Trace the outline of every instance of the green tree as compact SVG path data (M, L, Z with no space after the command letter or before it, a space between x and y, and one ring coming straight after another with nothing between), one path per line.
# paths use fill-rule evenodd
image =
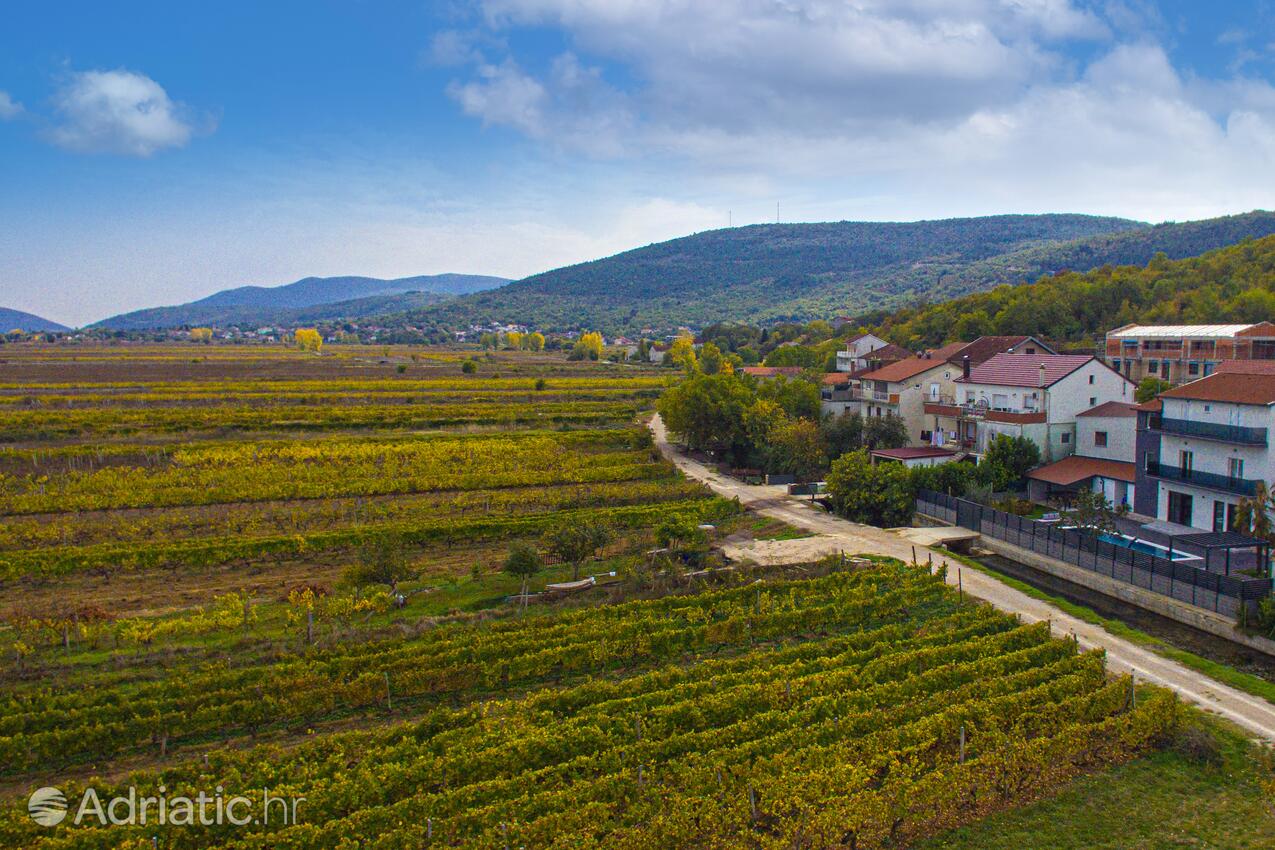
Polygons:
M733 371L730 361L726 359L718 346L711 342L703 343L699 355L699 368L704 374L713 375L725 371Z
M701 551L707 544L707 534L699 528L697 520L693 517L681 514L676 514L665 519L655 530L656 543L660 546L678 552L688 552Z
M549 553L572 566L572 580L578 580L582 564L610 542L612 535L610 528L602 524L587 520L564 523L551 530L545 537L545 545Z
M860 413L856 411L836 416L831 416L824 419L821 426L826 455L834 460L845 453L863 448L864 419Z
M1015 486L1021 482L1026 473L1040 464L1040 451L1035 442L1025 437L999 434L989 443L980 466L985 467L985 481L996 490L1003 490Z
M1117 531L1116 519L1122 512L1115 509L1102 493L1091 490L1080 490L1074 495L1072 506L1065 514L1068 523L1092 535L1111 534Z
M834 461L827 477L827 491L837 512L854 521L881 527L895 527L908 524L915 510L915 486L910 472L903 464L891 462L873 465L867 451L861 449L844 455Z
M895 414L890 413L880 417L868 417L864 420L862 441L864 448L871 450L899 448L907 445L909 441L906 424L902 418Z
M530 545L524 542L517 542L512 545L502 566L502 571L521 580L521 594L524 611L527 603L527 591L529 580L543 569L543 561L539 553Z
M803 481L816 477L827 465L823 439L818 425L806 418L783 422L771 437L771 465L772 471L792 474Z
M815 349L800 345L781 345L765 357L764 365L778 367L787 367L796 366L806 368L816 368L820 366L823 359Z
M383 537L369 543L360 549L357 562L346 570L343 577L347 584L354 587L359 587L370 584L380 584L389 585L392 591L396 590L399 583L413 577L413 573L410 562L402 542L396 539Z
M805 377L788 378L780 376L758 382L756 396L776 402L790 418L797 419L802 418L818 421L821 417L821 395L819 385Z
M755 400L754 392L739 376L726 374L710 375L695 374L665 391L657 404L657 408L669 431L681 437L689 448L715 452L729 452L736 456L746 453L750 445L744 424L744 413Z
M1139 403L1144 403L1150 401L1155 398L1160 394L1171 388L1171 383L1153 376L1147 376L1142 379L1137 386L1135 393L1135 400Z
M477 364L471 358L466 360L461 363L461 369L464 374L474 374L477 370Z

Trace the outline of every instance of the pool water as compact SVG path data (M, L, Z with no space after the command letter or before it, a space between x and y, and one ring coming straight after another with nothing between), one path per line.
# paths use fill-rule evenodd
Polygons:
M1109 543L1164 558L1169 556L1169 550L1165 547L1120 534L1112 534L1108 533L1100 535L1099 539ZM1200 560L1198 556L1174 551L1171 558L1174 562Z

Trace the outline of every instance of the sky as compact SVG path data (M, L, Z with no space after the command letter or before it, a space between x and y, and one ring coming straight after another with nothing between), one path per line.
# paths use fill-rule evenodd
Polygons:
M78 326L127 310L189 301L235 285L278 285L311 275L357 274L384 277L456 272L518 277L702 230L772 221L908 220L1003 213L1078 212L1177 222L1275 206L1275 9L1267 0L606 0L223 0L207 3L11 0L0 11L0 305Z

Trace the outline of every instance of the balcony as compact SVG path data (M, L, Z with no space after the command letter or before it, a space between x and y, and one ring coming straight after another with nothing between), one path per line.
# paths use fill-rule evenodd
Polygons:
M1149 461L1146 465L1146 471L1148 475L1165 481L1184 484L1244 496L1255 496L1258 481L1234 477L1192 469L1185 470L1180 467Z
M1014 424L1032 424L1045 423L1047 419L1044 412L1030 409L1017 410L992 408L975 404L958 404L938 402L926 402L923 406L924 413L948 417Z
M1149 427L1162 433L1251 446L1266 446L1268 442L1268 430L1263 428L1229 425L1219 423L1197 422L1152 415L1149 420Z

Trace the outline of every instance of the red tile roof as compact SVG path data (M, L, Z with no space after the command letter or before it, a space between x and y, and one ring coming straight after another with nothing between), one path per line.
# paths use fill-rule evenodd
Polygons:
M927 352L920 356L914 356L887 364L877 369L860 373L855 376L867 380L894 382L902 382L931 369L952 365L948 360L948 353L963 344L958 343Z
M1076 415L1083 417L1111 417L1134 418L1137 414L1138 406L1130 403L1117 401L1108 401Z
M1154 398L1149 401L1134 405L1134 409L1139 411L1156 412L1160 412L1162 409L1162 403L1158 398Z
M1131 463L1073 455L1051 464L1038 468L1027 473L1028 478L1062 486L1069 486L1096 476L1131 482L1136 480L1135 464Z
M873 450L869 453L873 456L897 460L902 460L935 457L948 457L957 455L955 451L939 447L903 447L901 448Z
M1030 387L1051 386L1096 358L1090 355L1026 355L999 353L982 364L972 368L968 379L958 377L957 382L1007 386ZM1044 381L1041 380L1041 369L1044 365Z
M1215 373L1269 374L1275 374L1275 361L1269 360L1223 360L1216 365Z
M902 347L891 343L879 348L873 350L864 355L863 359L870 361L877 360L884 362L891 362L901 360L912 356L912 353Z
M1025 353L1018 350L1021 345L1035 338L1028 335L1008 335L1004 336L983 336L962 346L950 359L954 362L963 362L963 358L968 356L971 365L975 366L983 363L998 353L1009 353L1012 348L1016 354ZM1037 341L1038 350L1035 354L1054 354L1052 349Z
M1173 388L1160 394L1161 399L1183 399L1256 405L1266 405L1275 404L1275 374L1257 374L1238 372L1219 372L1196 381Z
M825 385L835 385L848 384L851 379L851 374L842 372L833 372L823 374L822 383Z

